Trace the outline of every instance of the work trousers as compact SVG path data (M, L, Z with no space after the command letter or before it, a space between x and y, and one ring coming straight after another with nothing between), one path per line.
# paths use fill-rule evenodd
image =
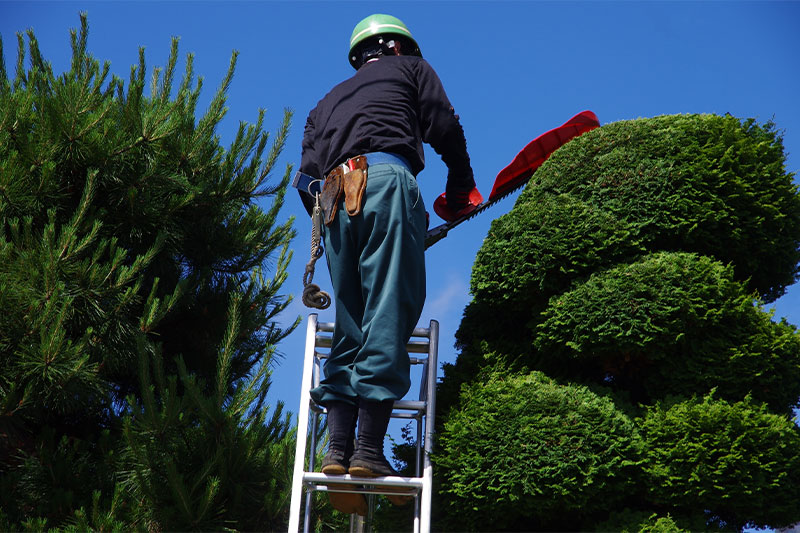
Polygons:
M319 386L311 390L311 397L322 406L336 400L358 405L359 398L373 401L400 400L410 388L409 359L406 346L421 314L425 298L424 242L426 230L425 208L414 176L402 165L378 164L369 167L364 204L361 214L349 216L340 202L335 219L324 231L327 259L335 300L335 323L330 354L324 366L324 378Z

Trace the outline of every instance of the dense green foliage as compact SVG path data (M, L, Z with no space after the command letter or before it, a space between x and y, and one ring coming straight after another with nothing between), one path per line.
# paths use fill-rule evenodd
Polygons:
M729 527L741 528L750 523L762 528L774 524L788 524L797 520L797 503L800 499L800 436L795 425L785 417L769 413L763 405L755 404L748 398L741 402L729 403L708 395L701 400L696 398L667 407L662 405L649 408L641 424L647 443L646 471L650 481L648 485L649 497L658 505L674 507L693 507L713 510L714 516Z
M732 270L707 257L690 254L662 252L594 274L583 283L553 299L538 323L534 343L538 354L537 365L556 375L568 368L570 376L596 382L604 381L626 388L640 404L669 395L689 396L716 388L723 398L740 399L752 392L755 399L770 403L776 411L786 410L800 399L800 338L792 327L784 323L774 323L740 283L732 280Z
M783 144L773 125L715 115L678 115L612 123L583 135L557 150L536 172L512 211L494 222L474 265L471 286L473 295L457 335L461 353L454 365L447 365L439 393L441 444L436 456L443 500L456 503L444 507L440 525L457 529L524 529L525 520L543 530L599 529L656 530L739 529L748 525L779 527L800 521L797 490L800 432L791 419L792 409L800 405L800 336L794 326L774 318L762 305L780 296L797 277L800 239L800 196L784 164ZM573 435L586 450L604 430L576 434L571 417L563 414L554 422L542 422L546 407L526 402L552 389L538 372L558 381L565 397L591 392L603 398L611 412L625 414L645 460L565 492L566 479L547 479L543 456L555 458L560 466L570 465ZM475 455L460 451L455 443L477 449L476 455L498 464L522 462L517 468L475 470ZM512 413L506 422L516 438L495 440L491 423L500 411ZM510 494L549 497L548 504L519 504L509 511ZM576 511L574 505L588 489L605 504ZM509 520L501 525L469 519L498 511ZM604 442L607 449L626 444L631 437L612 434ZM514 387L533 370L525 391ZM514 393L497 393L502 378ZM560 438L543 439L547 427ZM524 483L536 478L535 490Z
M446 501L449 527L455 530L491 529L498 530L555 529L579 529L582 521L603 511L607 506L621 503L634 481L630 472L642 463L641 440L628 416L617 411L612 402L584 388L562 386L540 373L518 375L496 372L480 379L462 390L461 409L448 418L441 440L442 458L438 465L444 469L442 482L453 496Z
M144 51L126 84L88 54L86 17L79 32L73 31L71 70L57 76L41 55L33 31L20 35L15 77L0 62L0 435L0 530L57 528L135 530L238 529L265 530L285 527L293 435L281 405L271 409L266 400L275 345L292 329L280 329L274 320L289 302L278 292L287 274L292 221L278 222L290 169L273 186L267 183L288 132L290 113L286 112L271 146L260 113L254 125L242 124L229 149L222 146L216 130L225 113L225 99L237 56L202 117L195 118L202 82L194 79L190 54L181 83L173 86L179 50L175 39L166 68L153 70L148 96Z

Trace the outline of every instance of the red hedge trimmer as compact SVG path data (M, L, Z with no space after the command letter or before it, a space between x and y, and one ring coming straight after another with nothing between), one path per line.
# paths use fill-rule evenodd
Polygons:
M536 169L558 148L579 135L596 128L600 125L597 117L592 111L583 111L573 117L564 124L541 135L529 143L515 157L510 164L500 171L496 178L488 200L484 202L481 193L475 187L470 193L468 206L454 214L447 206L445 192L434 201L434 212L447 222L429 230L426 235L425 244L426 249L445 237L450 230L467 220L475 216L509 194L526 184Z

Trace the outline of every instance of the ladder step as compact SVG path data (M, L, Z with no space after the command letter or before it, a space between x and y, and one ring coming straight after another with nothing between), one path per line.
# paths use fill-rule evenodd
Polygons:
M426 411L427 403L423 401L403 400L395 401L392 408L399 411L393 411L390 418L403 419L417 419L420 415ZM326 413L325 409L317 404L312 399L309 402L310 409L316 413ZM402 412L404 411L414 411L417 413Z
M423 411L427 408L427 403L422 401L404 400L395 401L393 405L394 409L406 410L417 411Z
M410 353L428 353L429 341L415 341L411 340L406 346L407 351ZM332 345L332 337L325 335L317 335L315 342L316 347L325 348L330 348Z
M334 476L316 472L304 472L302 481L322 485L350 484L365 485L375 487L382 486L391 487L414 488L423 488L423 478L394 476L388 476L372 478L356 477L349 475L338 475Z
M411 365L416 365L425 364L428 362L428 358L409 357L409 361ZM315 351L315 356L322 361L329 359L329 354Z
M411 411L416 411L420 412L426 410L427 406L427 402L410 400L400 400L394 402L393 409ZM325 412L324 408L318 405L311 399L310 404L311 408L316 412L322 413ZM393 413L393 417L399 414L401 413Z
M332 322L317 322L317 331L324 332L332 333L334 329L335 324ZM427 328L416 327L413 331L411 337L418 337L429 338L431 329Z

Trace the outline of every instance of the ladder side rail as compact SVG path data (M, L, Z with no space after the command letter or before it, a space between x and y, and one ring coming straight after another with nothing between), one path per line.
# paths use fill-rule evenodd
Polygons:
M430 456L433 450L433 439L435 415L436 377L438 366L438 349L439 323L435 320L430 320L430 337L428 361L427 390L427 411L425 419L424 460L422 499L421 506L421 533L429 533L430 529L433 474Z
M314 472L316 468L316 454L318 435L318 430L320 418L323 413L328 413L324 409L311 400L309 391L308 405L311 411L310 415L311 419L311 437L308 472ZM319 387L321 376L322 371L321 364L322 359L327 356L316 350L320 345L319 323L317 323L314 338L314 346L312 362L311 383L310 387ZM313 490L306 490L305 498L306 502L304 521L303 533L309 533L310 531ZM304 471L304 483L307 475Z
M296 452L293 474L289 529L290 533L296 533L299 527L301 499L303 491L303 484L310 404L310 386L315 347L314 339L316 334L317 324L317 314L313 313L309 315L306 337L306 346L305 350L300 405L298 415Z
M416 441L416 468L415 473L417 477L422 477L422 453L423 433L422 418L425 414L422 410L418 419ZM428 410L427 400L428 384L428 374L430 371L430 361L427 357L423 363L422 374L419 393L419 402L425 406L425 411ZM430 353L430 345L428 350ZM431 341L429 338L429 345Z
M422 474L423 456L422 450L423 442L423 419L428 408L427 401L427 378L429 370L429 357L421 358L412 358L416 364L422 364L422 368L418 398L418 402L414 402L420 407L415 416L416 424L415 463L415 475L417 479L421 479ZM421 525L423 499L423 495L418 491L414 498L413 533L420 533ZM430 345L433 340L430 329L424 329L425 342L419 342L409 343L409 356L412 352L430 354Z
M422 422L424 413L420 412L417 419L416 428L415 461L415 476L420 479L422 475L422 448L423 426ZM413 532L420 533L421 513L422 501L423 495L418 492L414 499ZM427 363L423 368L423 377L425 377L428 368ZM422 396L422 390L419 395Z
M416 422L415 462L415 474L417 478L422 478L423 460L423 419L428 408L427 399L427 377L430 370L430 358L427 357L418 359L419 364L422 364L422 368L418 398L418 403L425 407L417 412ZM422 510L424 494L418 492L414 499L413 532L420 533L422 520ZM433 341L432 333L430 328L424 331L427 341L424 346L424 350L420 350L421 346L414 346L419 353L423 353L430 354L430 346ZM425 488L421 489L424 493Z
M420 411L417 418L416 431L415 456L415 475L418 479L422 477L423 463L423 423L424 411ZM425 405L425 410L427 410L426 396L427 390L427 377L429 370L429 359L425 358L423 365L419 394L419 402ZM422 502L421 495L418 494L414 502L414 532L418 533Z
M313 472L315 469L317 442L317 431L319 422L320 414L317 410L311 409L310 418L311 416L311 435L309 453L309 471ZM306 505L305 507L303 533L310 533L312 502L313 495L311 490L305 490L305 497ZM304 471L304 481L307 474ZM309 407L311 402L309 397Z

